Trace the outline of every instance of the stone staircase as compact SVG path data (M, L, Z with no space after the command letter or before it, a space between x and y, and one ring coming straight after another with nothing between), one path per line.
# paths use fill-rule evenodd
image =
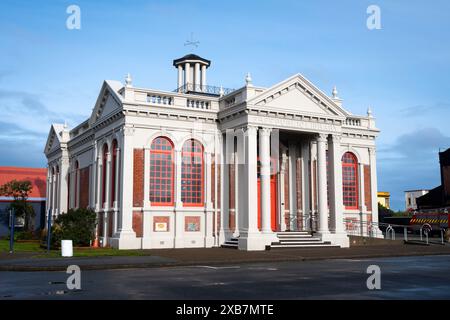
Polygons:
M293 232L288 231L284 232L277 232L277 236L279 240L278 242L272 242L270 249L283 248L317 248L328 247L328 248L332 247L339 248L339 246L333 245L327 241L322 241L320 237L314 236L309 232L305 231L301 231Z
M267 249L290 248L321 248L325 247L330 248L339 248L339 246L333 245L327 241L322 241L320 237L314 236L309 232L305 231L301 231L293 232L288 231L284 232L277 232L278 242L272 242L270 246L267 246ZM232 238L226 242L220 247L225 248L238 249L238 238Z
M231 239L227 241L223 244L220 246L223 248L228 248L237 249L238 247L238 238L231 238Z

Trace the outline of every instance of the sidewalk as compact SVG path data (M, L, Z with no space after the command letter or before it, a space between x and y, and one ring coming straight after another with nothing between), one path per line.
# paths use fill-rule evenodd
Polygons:
M450 255L450 246L433 245L429 246L407 245L369 245L367 246L356 246L344 249L328 248L311 248L274 249L267 251L248 252L231 249L216 248L206 249L165 249L143 250L147 256L112 256L81 258L32 258L30 254L11 255L4 253L0 255L0 271L65 271L69 265L78 265L84 270L118 269L137 268L166 267L200 265L206 265L210 266L265 262L303 261L329 259L352 259L405 256L442 255Z

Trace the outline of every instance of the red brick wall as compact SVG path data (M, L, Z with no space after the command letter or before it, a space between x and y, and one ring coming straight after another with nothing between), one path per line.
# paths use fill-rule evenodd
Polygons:
M133 176L133 207L143 207L144 189L144 149L134 149Z
M143 212L141 211L133 211L133 218L132 223L134 232L136 233L136 237L142 237L143 235Z
M113 233L113 227L114 217L112 213L109 213L108 218L108 237L112 237Z
M368 211L372 211L372 201L371 182L371 176L370 172L371 170L370 165L364 165L364 191L365 205Z
M80 177L79 179L80 183L79 190L79 207L82 208L87 208L89 205L89 185L90 167L86 167L79 170Z

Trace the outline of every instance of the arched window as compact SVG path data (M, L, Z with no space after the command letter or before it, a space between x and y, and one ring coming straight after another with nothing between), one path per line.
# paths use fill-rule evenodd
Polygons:
M150 163L150 200L152 205L169 206L173 205L174 201L174 177L173 148L172 142L167 137L156 137L151 144Z
M343 194L343 203L346 209L358 209L358 162L356 156L350 152L346 152L342 158L342 172Z
M117 140L113 140L112 146L112 150L111 169L111 199L110 203L111 207L114 205L116 193L116 179L119 177L116 177L117 156Z
M106 181L107 163L108 149L108 145L105 143L103 147L102 162L102 204L101 202L102 207L104 207L106 200Z
M203 155L203 147L201 143L194 139L190 139L184 143L182 150L182 164L181 195L182 201L185 206L203 206L203 179L204 172Z

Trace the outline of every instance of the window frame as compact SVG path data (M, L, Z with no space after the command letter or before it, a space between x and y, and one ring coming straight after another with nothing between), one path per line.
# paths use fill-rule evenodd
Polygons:
M174 145L170 138L163 136L158 136L152 140L150 148L150 155L149 186L149 191L148 198L152 206L173 206L175 202L175 196L174 192L175 188L175 177L174 154ZM155 155L170 155L170 166L172 175L170 179L164 178L165 181L170 181L171 186L170 190L171 194L171 201L167 202L156 201L152 201L152 191L157 190L161 191L162 183L160 182L156 188L153 184L156 179L155 177L152 177L152 173L154 173L156 168L152 161L157 160L152 158ZM156 143L158 139L164 139L171 145L171 150L153 149L154 144ZM160 175L159 180L161 180L161 171L159 171ZM166 164L166 172L169 167ZM159 198L163 198L160 195ZM164 160L167 162L169 160Z
M342 193L343 205L346 210L358 210L360 201L359 188L359 177L358 160L355 154L351 152L345 152L341 158L342 166ZM354 170L354 180L351 185L344 185L344 181L349 181L349 179L345 179L346 168L350 168L350 169ZM354 189L355 193L355 197L349 196L345 197L345 187ZM351 205L347 205L345 198L354 198L354 203ZM345 156L349 156L353 159L353 163L345 163ZM347 191L350 192L352 191Z
M205 173L204 152L204 148L203 144L199 141L192 138L185 141L182 147L181 154L181 199L183 206L188 207L204 207L205 192L204 177ZM200 202L189 202L185 201L186 199L185 193L190 192L192 196L193 191L184 191L183 186L188 184L182 183L185 181L197 181L200 179L184 178L183 175L185 168L185 163L184 158L189 157L192 159L196 155L200 156L201 161L200 172L201 175L200 180ZM200 147L201 151L195 151L195 143ZM190 144L190 151L185 151L186 144ZM191 196L190 199L195 198Z

